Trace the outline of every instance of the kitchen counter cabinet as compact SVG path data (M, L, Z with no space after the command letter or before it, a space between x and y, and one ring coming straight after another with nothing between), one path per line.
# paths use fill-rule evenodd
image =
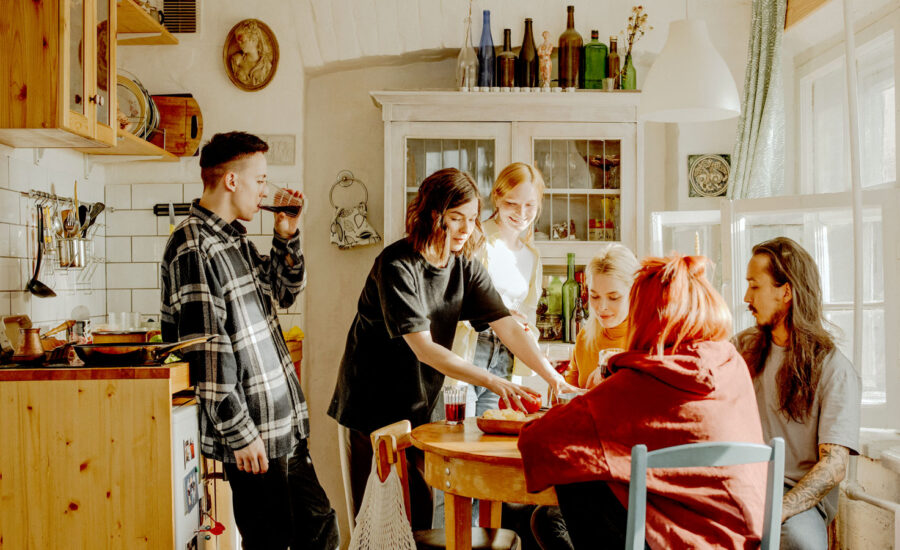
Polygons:
M175 363L163 366L111 368L44 368L0 369L0 549L74 549L171 548L174 540L172 437L172 393L189 387L188 363Z

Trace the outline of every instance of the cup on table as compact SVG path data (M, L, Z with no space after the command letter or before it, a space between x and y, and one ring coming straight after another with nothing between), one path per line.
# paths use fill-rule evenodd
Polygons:
M276 213L282 212L294 217L298 216L303 206L304 202L303 198L296 196L291 192L272 183L267 183L266 188L265 195L261 200L259 204L260 209Z
M443 388L443 395L445 410L445 417L447 424L455 425L463 422L466 411L466 400L467 386L463 385L456 385L454 386L447 386Z
M618 348L606 348L599 351L598 367L601 371L604 380L609 374L607 366L609 361L612 356L616 355L625 351L624 349Z

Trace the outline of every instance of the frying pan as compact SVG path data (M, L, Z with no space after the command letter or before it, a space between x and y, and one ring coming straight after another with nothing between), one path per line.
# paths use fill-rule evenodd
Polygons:
M214 338L214 334L181 341L174 343L124 343L84 344L73 346L78 356L83 360L86 365L109 366L135 366L159 363L168 356L171 352L191 346L207 342Z

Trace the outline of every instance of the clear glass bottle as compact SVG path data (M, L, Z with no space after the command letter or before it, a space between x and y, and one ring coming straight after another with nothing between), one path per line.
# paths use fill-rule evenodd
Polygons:
M585 72L584 77L586 89L601 89L603 80L607 75L607 65L608 49L606 45L599 41L599 34L598 30L591 30L591 41L585 45Z
M503 34L503 50L497 57L497 84L501 87L515 87L516 63L516 57L511 48L511 29L504 29Z
M470 90L477 85L478 65L478 59L472 44L471 21L471 17L465 18L465 37L457 59L457 85L460 90Z
M580 293L579 285L575 278L575 253L567 253L567 279L563 285L562 290L562 311L563 341L570 343L574 343L576 334L572 331L574 327L573 322L575 312L576 302Z
M613 89L621 89L621 74L620 58L617 49L617 36L610 36L610 45L607 62L607 78L614 78L614 85Z
M490 24L490 10L483 10L483 25L478 54L479 69L478 74L478 86L485 87L491 87L495 85L495 70L496 58L492 38Z
M567 29L560 35L558 45L558 76L559 86L563 88L578 87L581 64L581 56L583 45L583 41L581 35L575 30L574 23L574 6L567 6Z
M533 35L532 22L532 18L526 18L523 42L517 61L516 68L516 85L520 87L538 87L539 70L538 57Z

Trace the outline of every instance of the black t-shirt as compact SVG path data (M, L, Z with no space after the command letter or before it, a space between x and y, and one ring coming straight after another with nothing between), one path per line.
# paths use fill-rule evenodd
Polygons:
M452 255L446 267L438 269L429 263L403 239L386 247L376 260L368 276L358 303L358 312L349 330L337 382L328 413L342 425L367 433L402 419L409 419L415 427L429 421L445 375L419 361L402 335L430 330L433 342L451 349L458 321L465 320L478 324L485 324L510 315L481 263Z

